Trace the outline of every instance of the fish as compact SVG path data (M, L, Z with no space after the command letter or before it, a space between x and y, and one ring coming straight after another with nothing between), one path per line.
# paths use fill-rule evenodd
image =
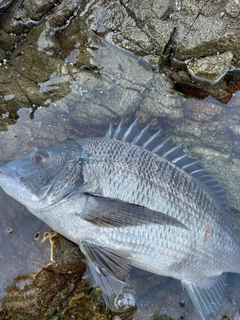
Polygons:
M0 168L0 185L5 192L27 207L30 212L41 219L53 229L80 246L95 284L101 288L103 295L108 306L113 309L112 297L119 295L128 279L131 266L159 275L178 279L186 290L200 319L205 320L209 315L218 316L223 299L227 273L240 273L240 238L229 217L226 194L222 185L214 176L203 169L199 163L183 153L181 145L174 146L171 138L163 139L160 131L151 134L149 124L141 130L137 119L127 128L120 123L116 129L111 124L104 137L79 138L48 148L34 151L8 163Z

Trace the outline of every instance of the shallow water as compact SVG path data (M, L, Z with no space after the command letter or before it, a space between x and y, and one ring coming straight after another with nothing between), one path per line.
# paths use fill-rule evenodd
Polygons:
M95 68L91 70L80 68L76 63L79 52L77 48L73 49L64 61L60 59L55 70L38 83L38 100L27 109L22 104L17 111L7 110L2 113L1 126L3 130L0 134L0 159L5 161L13 159L36 149L48 147L69 139L74 139L81 136L103 136L110 121L119 122L119 118L132 119L138 116L141 122L150 121L153 132L161 126L165 129L164 135L173 135L176 143L185 142L184 147L202 158L205 165L217 174L221 166L229 165L229 170L222 170L221 174L230 197L233 217L239 226L239 199L238 195L239 173L234 174L240 160L240 133L239 120L240 91L236 93L227 106L211 98L204 99L200 107L194 99L187 100L181 95L174 95L173 87L169 80L157 70L156 66L124 50L117 48L104 39L96 37L97 45L95 50L89 48L88 50ZM8 288L13 284L21 292L30 282L28 277L17 277L38 271L50 262L51 249L49 240L42 242L42 234L49 231L49 227L28 213L25 208L0 191L0 215L1 219L0 232L0 299L12 293ZM158 314L166 314L175 319L196 319L196 314L187 296L181 288L179 281L150 274L133 268L129 282L124 289L126 296L118 303L123 305L137 303L137 312L133 319L144 320ZM226 315L231 319L239 319L238 311L240 307L239 277L232 276L226 289L226 300L223 304L221 315ZM13 90L2 95L5 101L16 103L17 96ZM11 75L12 65L3 65L4 70ZM6 304L0 318L4 319L9 305ZM125 319L120 313L111 317ZM22 319L22 315L15 313L15 319ZM24 72L18 75L24 78ZM68 277L63 282L67 285ZM217 158L216 164L211 160ZM39 231L41 236L35 237ZM62 300L66 299L63 293ZM231 171L231 176L226 175Z
M13 279L20 275L35 272L50 262L50 246L47 240L42 243L41 242L44 232L49 231L49 227L29 213L25 208L12 199L10 199L1 189L0 196L1 205L0 210L1 221L0 234L1 237L0 242L0 267L1 271L0 284L0 299L7 293L3 290L12 283ZM39 231L40 233L37 238L35 235Z

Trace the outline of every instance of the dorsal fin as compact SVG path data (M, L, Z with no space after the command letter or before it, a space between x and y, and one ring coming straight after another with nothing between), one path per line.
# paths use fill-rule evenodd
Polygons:
M197 179L213 193L219 202L222 206L224 210L228 210L228 206L227 201L225 190L218 180L214 178L212 174L209 173L202 168L198 161L192 159L186 154L182 150L182 145L174 145L171 138L165 140L161 138L161 130L152 135L150 133L150 125L147 125L144 129L140 130L137 118L128 128L122 126L123 121L120 122L118 126L115 131L111 123L105 137L107 138L124 141L132 144L140 146L166 159L176 165L183 170Z
M151 137L149 127L150 129L150 125L147 125L145 128L140 131L140 130L139 128L139 132L136 136L132 141L131 143L135 145L137 145L142 146L144 142L150 138Z

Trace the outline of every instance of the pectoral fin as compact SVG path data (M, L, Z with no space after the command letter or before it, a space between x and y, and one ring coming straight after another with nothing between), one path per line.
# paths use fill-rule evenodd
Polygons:
M226 280L226 275L222 275L215 278L209 278L207 282L204 287L187 282L182 282L183 286L185 287L194 306L197 312L201 318L201 320L205 320L207 316L211 314L217 316L219 312L224 296L224 291Z
M156 211L137 205L117 200L101 197L88 195L87 198L85 212L80 216L84 219L98 226L109 227L113 227L136 226L146 224L154 224L169 225L182 228L188 229L182 222L166 214Z
M85 257L92 276L97 285L99 286L104 294L106 303L111 307L113 305L109 305L109 301L108 296L112 296L114 294L119 294L121 291L126 281L129 272L131 267L131 260L130 255L126 252L118 250L111 249L99 246L90 242L85 241L79 246Z

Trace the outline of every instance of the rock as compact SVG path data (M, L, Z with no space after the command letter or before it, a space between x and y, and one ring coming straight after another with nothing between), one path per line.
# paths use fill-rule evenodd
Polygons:
M148 117L151 116L163 118L176 119L182 119L183 117L183 111L182 111L180 99L176 99L170 95L163 96L158 93L152 93L152 94L148 96L144 99L143 100L140 105L140 110L144 113L148 115Z
M172 40L172 49L175 57L179 60L185 60L191 58L197 58L215 55L218 53L222 53L229 51L233 53L234 58L238 61L240 56L240 50L237 46L240 36L237 31L238 29L240 15L238 18L227 17L221 13L226 10L229 5L229 1L219 1L215 2L197 1L196 0L191 2L185 1L178 5L178 10L175 9L173 19L175 19L176 27Z
M127 0L123 0L123 3L125 7L133 13L137 20L146 22L145 21L153 17L153 16L157 19L165 18L168 17L169 11L170 13L173 9L173 5L172 1L166 0L164 0L160 2L156 0L149 0L151 1L143 0L144 1L138 0L129 1Z
M98 297L102 294L95 292L96 288L91 294L91 283L87 280L83 280L82 277L85 271L85 265L82 254L78 251L78 246L58 235L53 238L54 244L54 256L55 262L42 269L36 274L30 274L18 277L14 280L14 284L6 288L7 295L2 300L2 307L0 313L0 320L10 316L14 319L49 319L54 316L63 317L66 319L72 319L77 314L81 317L82 312L84 319L99 319L104 319L109 312L105 309L103 299Z
M214 118L221 113L222 109L221 106L212 103L208 103L204 101L200 101L193 99L189 99L185 101L184 108L185 106L184 112L185 116L186 116L193 120L202 121L207 121Z
M7 68L1 81L7 85L2 85L0 91L2 95L2 114L6 113L10 106L17 113L19 100L22 99L22 103L32 110L23 109L18 112L19 119L17 124L0 136L0 147L3 158L9 159L23 152L28 152L40 142L39 147L47 146L58 143L68 138L72 139L82 135L86 135L85 126L91 125L108 125L113 118L123 117L134 112L142 102L142 111L148 112L149 100L156 105L154 113L165 117L169 114L174 118L182 118L182 113L179 98L169 93L170 87L169 82L158 74L154 74L148 65L143 66L137 57L124 51L104 40L99 41L99 50L89 50L92 57L92 62L99 71L95 73L90 70L84 70L70 63L66 63L54 56L48 56L32 47L27 50L27 45L23 43L22 48L24 54L18 55L12 60L12 66L9 73ZM8 96L15 92L15 97L10 100L4 100L4 96ZM9 121L9 117L2 119L3 129ZM34 119L29 118L30 111L34 111ZM80 131L76 131L74 123L78 123ZM6 83L6 76L11 75L11 79ZM41 141L39 141L39 132L41 132ZM50 106L43 110L42 106ZM57 132L53 127L59 127ZM15 82L10 81L14 76ZM100 135L104 135L103 129Z
M152 54L156 55L160 58L170 38L174 28L174 24L170 19L166 19L172 10L172 5L171 1L163 1L160 3L155 0L151 1L135 1L131 2L125 1L113 1L115 2L100 1L96 6L94 3L90 9L91 13L87 20L90 24L90 28L94 30L98 34L105 35L110 40L122 47L135 53L141 55L147 55Z
M226 5L225 9L227 13L230 17L235 18L239 16L240 14L240 4L238 0L229 0L227 4Z
M6 10L11 4L13 0L1 0L0 7L0 13L2 13L2 11Z
M229 125L228 127L231 132L235 135L239 136L240 134L240 125Z
M172 1L166 0L160 2L156 0L144 1L135 0L130 2L128 1L123 1L125 8L129 11L134 18L137 25L148 37L151 41L154 47L153 51L159 55L163 54L165 48L169 41L174 29L174 24L170 17L174 7Z
M212 84L214 84L220 81L220 80L226 73L229 69L233 56L234 55L230 52L226 52L221 54L213 56L209 56L204 58L197 59L188 63L187 62L188 71L193 78L199 80L206 81Z
M238 92L233 93L232 97L228 104L228 106L235 107L239 107L240 105L240 91L236 91Z

